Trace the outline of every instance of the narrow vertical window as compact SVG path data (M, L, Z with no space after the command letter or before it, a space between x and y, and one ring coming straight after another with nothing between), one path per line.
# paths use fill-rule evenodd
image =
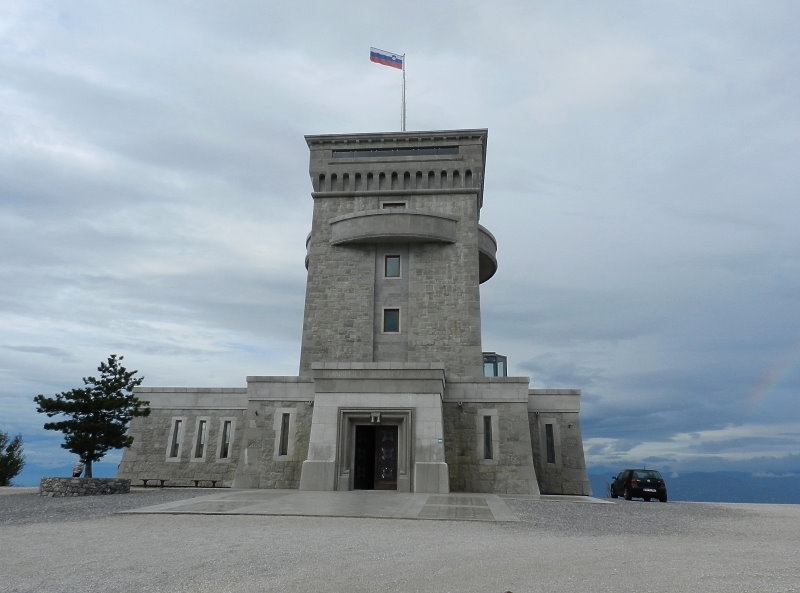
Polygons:
M282 415L280 432L279 449L278 455L288 455L289 422L290 420L290 413L283 413Z
M386 255L385 258L384 275L388 278L398 278L401 276L400 261L400 256L394 255Z
M223 421L222 432L220 454L220 458L228 458L230 454L230 449L232 426L232 422L229 420Z
M182 435L182 420L176 419L174 421L172 433L172 440L171 440L169 457L173 458L177 458L179 453L180 444Z
M547 463L556 463L555 446L554 433L553 424L547 423L545 426L546 450L547 459Z
M493 459L492 432L492 416L484 416L483 419L484 455L484 459Z
M202 458L204 454L206 440L207 426L207 420L200 420L198 423L195 449L194 456L196 458Z
M295 425L297 408L275 408L272 413L272 431L273 437L272 456L275 461L284 462L291 462L295 453L295 433L296 427Z
M400 331L400 327L399 323L400 313L399 309L383 309L383 333L397 333Z

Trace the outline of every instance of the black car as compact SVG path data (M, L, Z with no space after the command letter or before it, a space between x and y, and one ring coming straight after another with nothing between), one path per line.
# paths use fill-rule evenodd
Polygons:
M610 495L612 499L622 495L627 500L634 498L641 498L645 501L650 501L651 498L656 498L663 502L667 502L667 489L664 479L658 471L647 469L626 469L613 478L610 488Z

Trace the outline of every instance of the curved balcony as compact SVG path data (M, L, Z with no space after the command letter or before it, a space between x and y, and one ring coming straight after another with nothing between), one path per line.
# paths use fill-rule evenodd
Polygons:
M347 215L332 219L330 223L332 227L331 244L403 242L438 242L451 243L455 242L456 219L444 216L412 212L387 212L383 210L376 210ZM484 283L494 276L498 266L496 256L497 247L496 238L484 227L478 224L479 282ZM306 249L305 266L308 270L309 253L311 234L306 237Z
M404 243L433 242L453 243L456 239L456 219L446 216L405 210L401 211L371 210L337 217L331 220L331 244L336 245L360 243L385 243L400 242Z
M497 245L496 240L492 234L484 227L479 225L478 247L479 251L479 282L483 283L490 279L495 273L498 266L496 257Z

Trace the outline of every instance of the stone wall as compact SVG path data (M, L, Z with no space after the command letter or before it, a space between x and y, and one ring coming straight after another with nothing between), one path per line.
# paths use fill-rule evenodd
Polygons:
M591 495L591 489L586 470L579 417L580 405L580 390L572 389L529 389L529 420L536 472L542 494ZM550 434L548 438L548 424Z
M534 470L526 404L519 402L506 403L488 402L463 402L459 403L444 403L443 410L446 460L448 465L450 480L450 491L455 492L469 492L537 495L539 491ZM494 426L492 459L485 459L482 426L483 417L488 415L496 418Z
M478 210L476 196L468 194L449 194L445 196L424 196L424 200L420 199L421 207L457 219L457 240L454 244L424 243L412 245L409 270L409 303L406 327L409 337L408 362L438 361L446 365L448 376L483 377L481 344L480 297L478 278Z
M313 408L308 401L274 400L250 400L247 418L247 429L244 435L233 487L245 488L295 489L299 487L302 465L307 455ZM288 438L286 444L287 449L282 455L280 449L280 434L284 414L288 415Z
M361 197L315 197L314 218L309 246L308 273L300 374L308 374L314 362L444 362L452 375L482 376L482 357L480 343L480 298L478 282L478 208L474 193L449 193L444 196L402 196L408 212L438 214L456 221L456 242L419 242L386 244L376 240L368 244L332 245L330 221L352 214L368 201L366 212L380 212L381 196ZM382 333L382 311L383 307L400 308L400 333ZM388 253L402 256L401 278L383 278L383 255Z
M63 497L86 496L130 493L130 480L113 478L73 478L43 477L40 483L40 496L55 497Z
M232 484L244 436L247 395L246 389L230 388L141 388L136 392L140 398L150 402L151 414L147 417L134 418L128 432L134 439L132 445L124 451L117 477L131 480L137 486L143 480L166 480L166 486L180 486L209 485L214 482L219 486L228 486ZM230 421L230 441L226 451L222 441L223 426ZM198 437L202 421L205 428L205 442L198 448ZM180 419L179 435L174 434L176 423ZM172 451L173 442L178 446Z
M371 245L334 246L330 244L330 219L353 212L359 208L352 200L323 198L315 198L311 237L309 242L307 279L300 370L300 375L309 375L313 362L330 361L371 362L373 357L373 299L375 264L375 247Z

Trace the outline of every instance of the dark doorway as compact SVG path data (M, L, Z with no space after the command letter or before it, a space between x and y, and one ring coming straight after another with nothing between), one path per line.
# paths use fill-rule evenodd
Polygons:
M398 427L394 425L383 426L365 425L356 425L355 430L354 489L363 490L397 490L397 455Z

